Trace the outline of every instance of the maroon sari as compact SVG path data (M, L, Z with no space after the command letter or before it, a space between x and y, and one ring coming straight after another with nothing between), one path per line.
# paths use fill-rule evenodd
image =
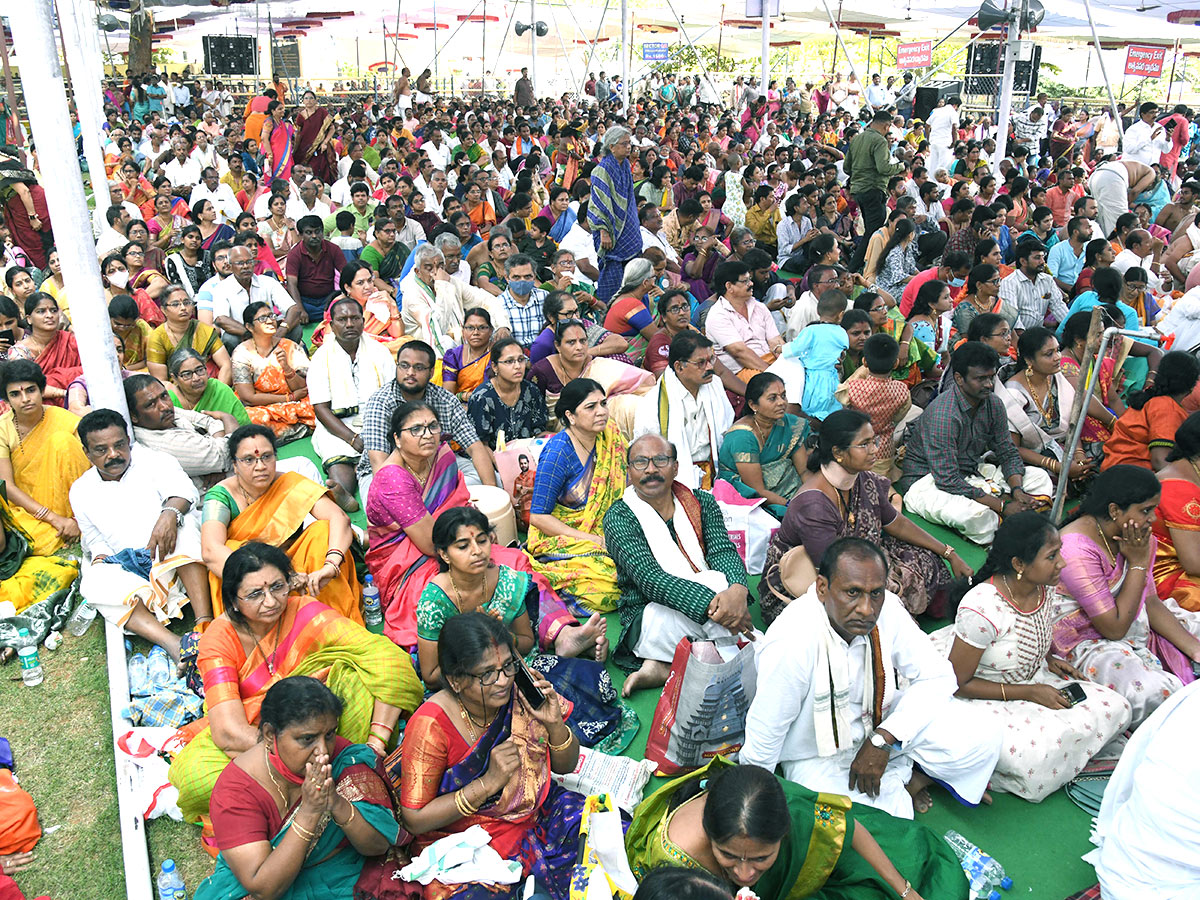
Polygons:
M331 146L320 152L319 147L333 129L332 117L324 107L317 107L311 115L305 116L303 110L296 114L295 121L297 129L294 160L302 164L311 165L314 174L327 184L337 180L336 163L336 156Z

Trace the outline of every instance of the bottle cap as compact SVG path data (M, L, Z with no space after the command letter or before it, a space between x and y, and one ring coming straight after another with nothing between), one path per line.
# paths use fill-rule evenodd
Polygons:
M176 866L174 859L165 859L162 864L162 872L171 872L175 870Z
M1010 890L1013 886L1013 881L1011 877L1007 876L1002 878L1000 884L1001 888L1006 891Z
M1001 895L999 891L993 890L988 894L988 900L1001 900Z

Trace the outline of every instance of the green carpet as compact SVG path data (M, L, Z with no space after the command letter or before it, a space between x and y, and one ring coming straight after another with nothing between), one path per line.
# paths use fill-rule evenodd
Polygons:
M999 861L1015 883L1009 897L1021 896L1022 900L1060 900L1097 882L1093 868L1079 858L1090 849L1090 817L1073 804L1061 789L1038 805L1007 794L995 794L993 805L974 809L962 806L946 792L933 788L934 808L918 820L941 834L950 829L957 830ZM637 692L630 702L640 717L641 728L624 756L643 758L649 728L660 694L656 691ZM976 569L983 563L985 551L955 533L915 516L910 517L936 537L954 546L966 562ZM320 465L308 439L280 447L281 458L305 455ZM615 645L621 631L617 614L607 616L609 643ZM920 624L928 632L948 623L921 617ZM623 682L623 672L610 664L608 668L618 690ZM366 529L365 515L360 511L351 516L352 522ZM751 608L755 623L762 626L758 605ZM647 788L647 793L664 780L655 778ZM751 595L757 597L757 578L753 578Z

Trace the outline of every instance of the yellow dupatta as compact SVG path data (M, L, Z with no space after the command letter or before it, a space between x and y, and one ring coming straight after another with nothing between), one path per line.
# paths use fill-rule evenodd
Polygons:
M329 546L329 522L318 520L304 527L304 521L318 501L329 493L324 486L294 472L286 472L278 476L266 493L232 519L227 530L226 546L234 549L249 541L261 541L284 549L297 572L314 572L324 565ZM319 600L358 624L362 624L361 591L352 559L342 559L339 572L318 595ZM210 572L210 585L213 597L214 616L219 616L223 610L221 598L221 579Z
M63 408L45 405L42 421L12 450L10 458L16 486L58 516L73 517L69 499L69 488L90 466L75 431L80 418ZM48 522L41 521L15 504L11 504L10 509L14 523L30 538L31 552L37 556L49 556L66 543ZM6 415L15 427L14 414L10 410Z

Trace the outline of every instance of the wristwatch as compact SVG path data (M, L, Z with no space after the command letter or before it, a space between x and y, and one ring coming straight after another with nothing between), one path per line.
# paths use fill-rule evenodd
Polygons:
M164 505L159 512L170 512L175 516L177 528L182 528L184 523L184 515L181 511L174 507L169 505Z
M869 742L878 749L888 749L889 744L883 736L877 732L873 732L869 738Z

